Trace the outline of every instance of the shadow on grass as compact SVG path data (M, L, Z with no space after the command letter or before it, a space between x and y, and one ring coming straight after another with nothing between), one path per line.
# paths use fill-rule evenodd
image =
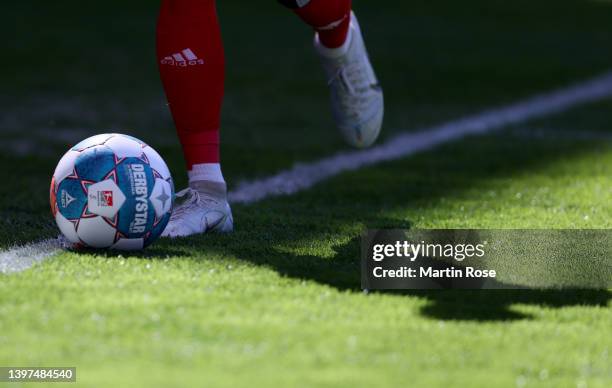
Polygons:
M558 308L568 306L598 306L605 307L612 296L608 290L550 289L543 290L523 289L511 289L517 286L499 284L507 289L465 290L458 289L420 290L398 290L374 291L377 293L400 296L408 296L426 299L429 303L422 308L421 314L434 319L488 321L528 319L532 316L511 309L514 304L524 304ZM246 260L256 264L272 267L281 275L293 278L306 279L331 286L342 291L364 292L360 289L360 238L358 237L336 249L336 254L333 258L327 259L310 255L302 256L268 252L264 255L247 257ZM245 259L244 254L238 257Z
M507 179L519 174L545 168L555 162L579 157L595 150L597 146L594 142L551 141L525 143L523 138L500 141L499 137L471 138L467 143L453 144L428 153L366 170L346 174L309 191L292 197L267 200L257 205L236 207L237 230L233 237L223 236L189 239L204 249L230 253L242 260L275 269L278 273L292 278L305 279L344 290L360 292L360 237L355 237L345 244L334 246L332 258L281 252L274 246L295 246L297 241L322 241L338 235L338 230L346 230L347 225L364 225L369 228L409 228L412 221L382 217L386 211L413 206L420 208L432 207L442 198L466 197L465 191L478 187L485 187L490 179ZM548 289L544 290L516 289L492 290L428 290L378 291L387 294L424 298L429 302L421 311L423 315L434 319L483 321L527 319L531 316L511 309L514 304L526 304L558 308L566 306L607 306L612 294L607 290ZM503 288L515 288L511 284Z

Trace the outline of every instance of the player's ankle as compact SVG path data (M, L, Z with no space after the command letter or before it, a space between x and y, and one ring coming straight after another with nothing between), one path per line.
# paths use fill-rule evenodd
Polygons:
M197 191L201 194L224 200L227 198L227 186L222 174L219 163L207 163L203 164L196 164L188 171L189 181L189 187Z
M204 180L200 181L189 181L189 187L197 192L201 195L221 201L227 201L227 186L225 182L207 181Z
M346 39L343 44L338 47L331 48L326 46L321 40L319 34L316 35L315 42L315 47L319 54L325 57L330 58L337 58L345 55L348 51L351 43L353 32L349 29Z
M218 182L225 183L225 181L221 171L220 163L203 163L201 164L196 164L192 165L188 172L189 182L196 181L203 181Z

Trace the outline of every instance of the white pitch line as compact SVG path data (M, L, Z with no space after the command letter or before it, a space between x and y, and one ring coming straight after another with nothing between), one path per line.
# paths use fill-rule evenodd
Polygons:
M558 140L581 141L589 141L612 142L612 133L593 131L573 130L569 130L562 128L553 128L541 127L539 128L523 127L509 132L509 135L520 138L533 139L543 139L553 137Z
M64 246L64 242L59 238L54 239L49 239L34 243L30 243L22 246L11 248L9 250L0 252L0 273L6 274L10 273L19 272L27 269L53 255L59 252Z
M446 123L416 132L406 132L398 134L384 143L366 150L344 152L309 163L302 163L269 177L239 184L237 188L229 193L230 202L249 204L274 196L289 195L305 190L322 181L347 171L351 171L388 161L400 159L470 135L484 134L499 130L509 125L516 124L560 112L584 104L612 97L612 71L593 79L551 92L535 96L511 105L486 111L478 114ZM22 271L60 251L62 246L58 239L50 239L0 252L0 273L8 273Z

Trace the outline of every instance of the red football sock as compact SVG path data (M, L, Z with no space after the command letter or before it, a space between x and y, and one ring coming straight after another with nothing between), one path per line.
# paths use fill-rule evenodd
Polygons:
M189 170L194 164L219 163L219 138L220 114L224 88L224 54L217 14L214 0L162 0L161 9L157 27L157 53L161 77Z
M346 40L350 23L351 0L302 0L298 1L294 0L281 0L288 5L288 1L293 1L291 5L297 15L318 32L320 42L325 46L329 48L336 48L341 46Z

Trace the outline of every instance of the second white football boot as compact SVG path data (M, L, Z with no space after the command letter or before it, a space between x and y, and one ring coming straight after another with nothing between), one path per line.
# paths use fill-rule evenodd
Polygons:
M356 16L351 11L351 21L346 42L339 48L330 49L322 45L317 34L315 36L314 46L321 59L322 64L327 77L331 95L331 104L333 116L346 141L354 147L363 148L372 145L379 135L382 125L384 113L384 105L383 92L372 67Z

